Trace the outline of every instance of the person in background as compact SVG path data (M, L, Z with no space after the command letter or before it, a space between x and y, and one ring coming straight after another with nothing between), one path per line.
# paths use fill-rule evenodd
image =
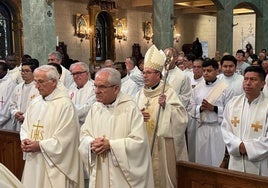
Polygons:
M78 116L80 127L84 122L89 110L94 102L96 101L95 96L94 83L90 76L89 68L87 64L83 62L79 62L72 64L70 67L70 71L73 76L74 82L69 89L68 92L70 98L74 104Z
M19 66L18 65L18 60L17 56L13 54L14 55L8 55L6 58L6 63L8 67L8 73L16 84L18 84L22 82L23 82L21 75Z
M120 72L121 76L121 92L125 93L133 97L134 98L136 94L139 90L139 88L137 84L131 79L129 77L127 74L127 71L126 66L124 62L117 62L114 64L114 68Z
M249 66L251 66L245 62L244 63L245 52L242 50L237 50L235 58L237 59L237 61L236 72L241 75L244 75L244 70Z
M237 61L235 57L231 55L225 55L227 56L223 56L223 57L221 60L222 73L219 77L220 80L222 80L227 84L229 88L233 90L233 96L235 96L239 95L243 93L243 81L244 77L236 72Z
M31 102L38 96L39 96L39 93L35 86L33 73L36 68L39 67L39 61L36 59L30 59L30 60L23 62L21 68L21 72L22 78L24 81L15 87L15 88L10 99L10 104L9 108L13 119L13 122L14 130L19 131L20 131L21 125L23 122L25 117L24 116L27 109Z
M63 66L61 64L62 62L62 54L60 52L56 51L49 53L48 56L48 64L51 63L56 63L60 65L62 69L62 73L60 77L60 80L67 89L70 87L73 82L73 78L69 70L67 69Z
M125 59L125 63L129 77L139 86L140 89L143 85L143 79L142 74L138 67L136 65L136 61L134 57L128 57Z
M11 114L9 108L10 99L12 95L12 93L16 85L16 84L8 72L8 66L6 63L2 62L0 62L0 105L0 128L3 129L14 130L14 126L12 124Z
M185 107L188 105L190 99L191 93L191 83L190 78L186 76L186 74L177 67L176 64L177 59L178 55L178 51L173 47L169 47L164 50L166 56L170 56L172 57L168 67L169 69L167 80L169 84L175 91L176 92L179 99ZM164 75L164 71L162 74Z
M109 68L107 67L113 68L114 64L114 62L110 59L106 59L104 63L104 67Z

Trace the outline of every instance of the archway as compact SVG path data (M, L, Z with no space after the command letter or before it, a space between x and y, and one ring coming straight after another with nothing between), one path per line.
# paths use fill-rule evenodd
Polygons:
M246 46L248 43L252 45L254 52L256 48L256 13L252 5L248 3L240 3L234 7L233 12L233 54L235 54L238 49L243 49L241 50L246 51Z
M114 47L113 49L114 43L113 45L114 39L114 35L113 20L110 14L105 11L101 11L97 16L96 22L95 25L95 50L96 54L95 59L96 61L101 63L107 59L114 59Z
M22 41L22 27L21 8L21 4L18 2L11 1L7 0L2 0L0 3L0 8L1 20L0 20L2 27L5 21L6 25L2 28L1 35L1 46L2 50L0 56L4 57L8 54L16 54L19 58L23 54ZM2 32L6 32L3 36Z

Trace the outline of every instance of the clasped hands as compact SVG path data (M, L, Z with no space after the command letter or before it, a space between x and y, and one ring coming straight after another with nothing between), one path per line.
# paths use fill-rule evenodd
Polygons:
M103 154L108 153L110 149L110 145L109 140L104 137L101 137L97 138L93 141L91 143L91 151L94 153L100 155L98 154Z
M213 105L210 103L205 99L204 98L201 104L201 111L205 111L206 110L210 111L214 111L214 105Z
M23 152L36 152L40 151L39 141L34 141L29 139L25 139L21 141L21 147Z

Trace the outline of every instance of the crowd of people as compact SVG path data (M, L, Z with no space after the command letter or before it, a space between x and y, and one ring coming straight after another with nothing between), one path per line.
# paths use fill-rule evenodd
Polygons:
M172 47L160 50L153 44L146 53L144 59L136 63L135 57L126 57L125 62L118 62L108 59L101 65L96 64L91 72L89 65L83 62L74 62L67 70L62 64L62 54L57 51L49 53L47 65L40 66L38 60L24 54L19 63L16 55L10 55L0 61L0 128L20 132L21 145L25 165L21 182L26 187L32 188L41 187L118 187L171 188L177 186L176 161L183 160L216 167L224 167L234 170L268 177L268 115L268 90L267 84L268 62L265 49L257 57L251 54L251 48L247 51L238 50L234 56L228 53L221 54L216 50L215 57L203 59L192 54L185 54Z

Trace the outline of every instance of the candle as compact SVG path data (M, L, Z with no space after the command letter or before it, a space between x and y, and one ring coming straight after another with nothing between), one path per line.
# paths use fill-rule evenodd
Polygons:
M59 38L60 37L56 36L56 45L59 46Z

